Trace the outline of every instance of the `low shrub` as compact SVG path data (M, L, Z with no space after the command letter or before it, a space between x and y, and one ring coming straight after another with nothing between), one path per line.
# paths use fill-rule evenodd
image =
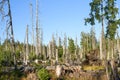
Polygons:
M50 74L48 72L45 68L41 68L43 69L38 70L37 75L40 80L48 80L50 78Z

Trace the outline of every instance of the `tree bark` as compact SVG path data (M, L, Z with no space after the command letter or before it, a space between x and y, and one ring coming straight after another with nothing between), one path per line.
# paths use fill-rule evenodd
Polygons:
M14 59L14 63L15 69L17 68L16 59L15 48L14 35L13 29L12 16L11 11L10 2L11 1L7 0L8 2L8 10L9 8L8 12L9 10L8 15L10 19L9 24L11 31L11 35L12 47L12 52L14 56L13 55Z

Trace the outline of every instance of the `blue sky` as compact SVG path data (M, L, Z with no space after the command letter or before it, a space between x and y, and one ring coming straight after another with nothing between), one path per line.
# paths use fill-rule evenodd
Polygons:
M90 12L89 3L92 0L39 0L39 14L40 26L43 30L43 41L45 44L49 42L51 40L52 34L54 34L58 33L58 35L62 38L65 32L68 37L72 37L74 40L77 35L78 39L79 42L80 38L80 34L82 31L87 32L89 32L91 27L90 25L86 26L84 24L84 18L88 17ZM24 42L25 34L26 25L28 24L29 26L30 31L31 29L31 22L30 7L30 3L32 3L34 8L34 27L35 25L35 16L36 12L35 9L36 4L36 0L10 0L11 4L11 7L13 19L13 24L14 30L15 40L20 40L18 41ZM101 29L101 25L97 24L96 26L95 24L95 29L97 38L99 38L99 36ZM30 35L30 43L32 37ZM0 33L2 34L2 31L4 31L3 29ZM120 6L120 1L119 4ZM120 7L119 5L118 7ZM31 31L30 32L31 34Z

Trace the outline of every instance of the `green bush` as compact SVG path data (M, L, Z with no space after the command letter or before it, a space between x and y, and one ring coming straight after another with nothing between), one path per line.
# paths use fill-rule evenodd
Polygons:
M50 77L50 75L46 69L42 68L43 69L38 70L37 75L40 80L48 80Z

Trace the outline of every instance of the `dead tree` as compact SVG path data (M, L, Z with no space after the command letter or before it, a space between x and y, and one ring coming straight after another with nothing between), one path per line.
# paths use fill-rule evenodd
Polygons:
M107 45L108 49L107 50L107 60L110 60L110 51L111 53L110 48L110 40L108 38L107 41L108 42Z
M66 54L67 46L67 38L66 34L64 34L64 38L63 45L63 61L65 61L65 63L68 58L68 54Z
M42 52L43 48L43 31L41 27L40 29L40 36L39 40L40 42L39 46L40 52L39 50L40 54L41 55L45 55L42 53L43 51Z
M120 59L120 39L117 31L117 53L119 57L119 61Z
M6 25L6 37L5 46L6 52L8 49L8 27L10 26Z
M53 34L52 37L52 58L55 58L55 52L56 48L55 50L56 42Z
M7 28L10 29L10 38L12 49L12 50L14 61L15 70L17 68L16 59L15 48L14 35L13 26L12 19L11 8L10 4L10 0L1 0L4 1L2 2L7 1L8 7L8 14L5 16L8 16L8 23L7 23L9 27Z
M39 25L38 18L38 6L39 8L38 4L38 0L36 0L36 56L39 56L39 30L38 23Z
M56 49L56 63L58 63L58 49Z
M78 49L77 40L77 36L75 42L75 48L76 46L75 51L75 56L77 60Z
M48 47L49 51L48 53L49 57L49 60L51 60L52 48L51 42L50 41Z
M46 48L47 47L43 46L43 50L42 51L43 55L43 59L46 60L47 56L46 52Z
M102 60L105 55L105 53L103 56L103 53L105 49L104 45L105 47L105 43L104 40L105 42L104 33L104 27L102 25L102 28L100 40L100 59Z
M25 59L25 65L27 65L29 54L29 49L28 36L28 26L27 24L26 33L26 46Z
M31 17L32 29L32 52L36 51L34 49L34 26L33 13L33 6L34 5L30 4L31 13Z

